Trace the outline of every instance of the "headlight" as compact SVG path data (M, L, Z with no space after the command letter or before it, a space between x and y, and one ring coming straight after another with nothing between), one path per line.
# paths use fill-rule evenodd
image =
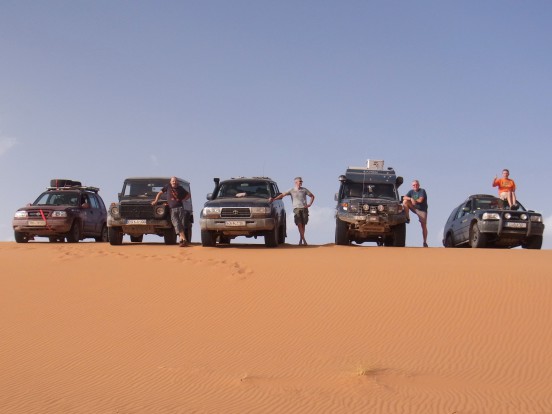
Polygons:
M499 220L500 218L499 214L497 213L483 213L482 218L484 220Z
M383 205L378 205L377 209L378 209L379 212L383 212L385 210L385 206Z
M271 208L269 207L252 207L251 210L251 214L254 215L269 215L271 211Z
M527 214L524 213L520 215L521 220L527 220L528 217Z
M219 207L205 207L202 212L202 215L205 217L211 216L220 217L221 212L221 208Z
M542 222L542 216L540 216L534 215L530 217L530 221L535 222Z
M344 211L348 211L348 203L341 203L341 207Z
M165 213L165 206L157 206L155 209L155 214L159 216L163 216Z
M14 216L16 218L27 218L28 216L28 215L27 211L17 211Z
M53 211L52 213L52 217L67 217L67 212L65 211Z
M357 212L358 210L358 205L354 204L351 204L349 207L351 212Z
M111 206L110 210L110 214L114 217L118 217L120 213L119 207L117 206Z
M511 217L512 217L510 213L505 213L504 217L507 219L511 219Z

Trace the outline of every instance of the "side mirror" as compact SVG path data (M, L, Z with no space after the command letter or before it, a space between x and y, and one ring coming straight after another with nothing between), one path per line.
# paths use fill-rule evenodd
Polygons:
M338 193L335 193L334 196L334 201L338 201Z
M342 183L346 181L346 176L344 175L340 175L338 179L341 183L342 181Z
M404 183L402 182L404 182L403 177L399 176L396 179L396 183L395 183L397 188Z
M118 198L120 199L122 194L120 191L118 194Z
M213 193L209 193L206 195L206 199L209 200L209 201L213 199Z

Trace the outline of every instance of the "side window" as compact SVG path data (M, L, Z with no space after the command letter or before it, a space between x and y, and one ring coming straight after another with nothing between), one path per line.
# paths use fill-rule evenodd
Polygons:
M97 200L95 195L89 195L90 200L92 208L97 209L99 208L99 204Z
M280 192L276 184L273 183L272 186L273 195L272 196L274 197Z
M458 219L463 216L464 212L463 209L465 206L466 205L461 205L458 209L457 213L456 211L456 215L455 219Z

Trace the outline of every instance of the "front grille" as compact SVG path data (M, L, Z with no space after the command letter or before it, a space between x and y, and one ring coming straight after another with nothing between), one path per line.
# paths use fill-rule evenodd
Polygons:
M386 205L382 205L384 206L384 210L380 212L379 210L378 212L378 205L371 205L367 203L359 202L357 204L357 210L359 213L368 214L368 213L373 214L382 213L387 212L388 209Z
M221 213L221 217L224 218L250 218L251 216L250 208L233 208L229 207L231 208L222 208Z
M31 218L42 218L40 211L28 211L28 217ZM49 217L50 215L50 211L47 211L43 210L44 217Z
M154 207L150 205L146 205L142 204L137 205L121 204L120 207L120 214L122 218L129 219L151 219L155 218L154 213Z

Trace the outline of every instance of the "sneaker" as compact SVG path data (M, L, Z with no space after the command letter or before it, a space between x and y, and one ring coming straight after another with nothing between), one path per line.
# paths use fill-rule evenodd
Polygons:
M406 224L409 224L410 223L410 219L408 217L406 220Z
M182 240L181 242L180 240L179 247L186 247L188 246L188 242L184 240Z
M427 248L428 246L428 244L424 242L423 245L424 248Z

